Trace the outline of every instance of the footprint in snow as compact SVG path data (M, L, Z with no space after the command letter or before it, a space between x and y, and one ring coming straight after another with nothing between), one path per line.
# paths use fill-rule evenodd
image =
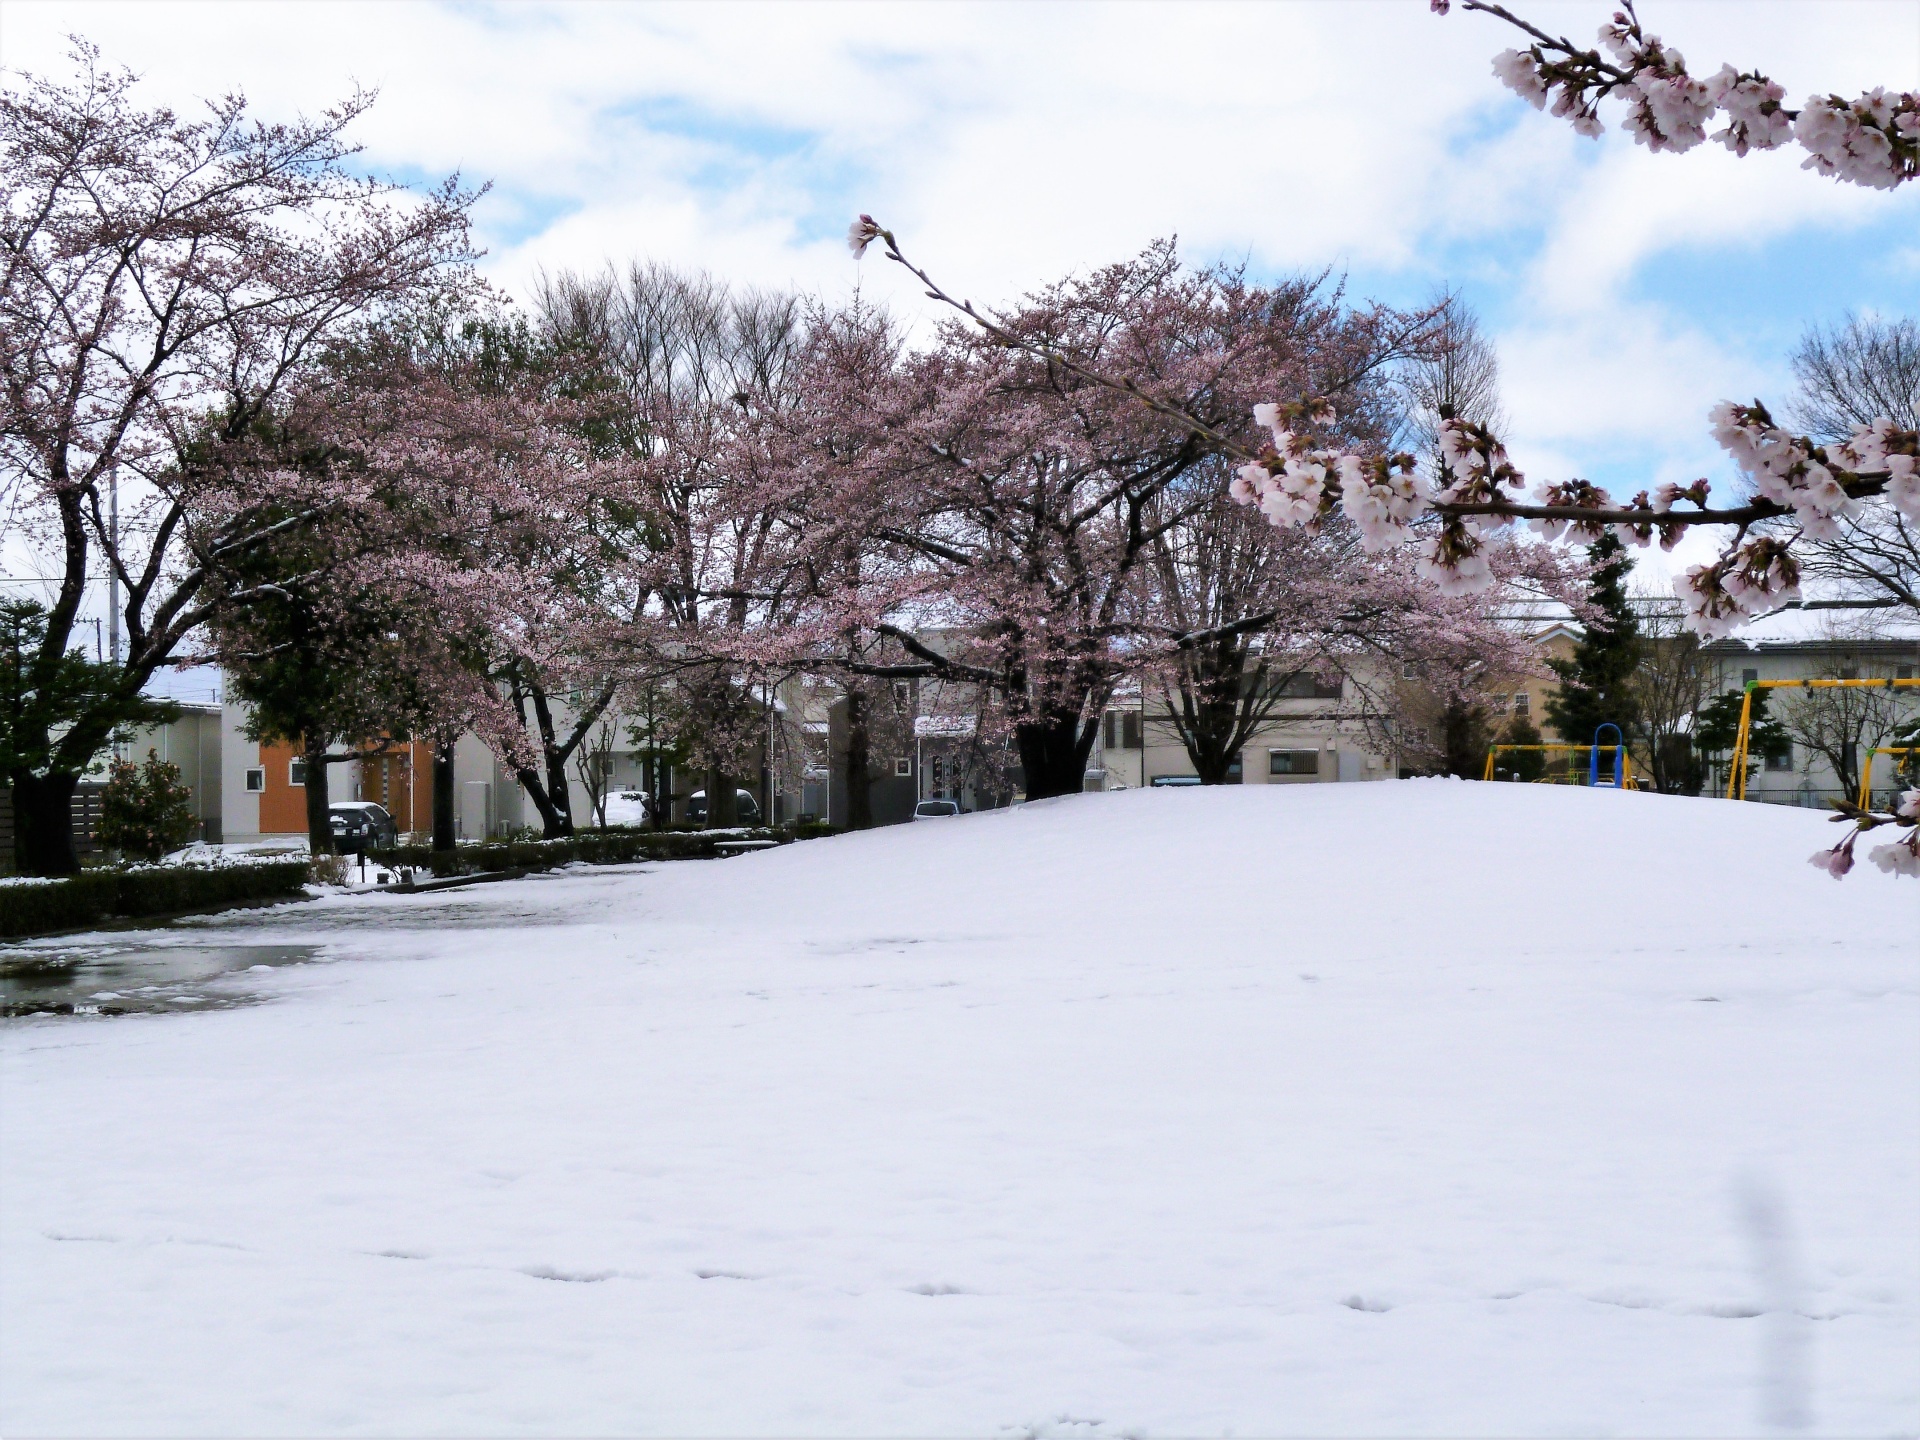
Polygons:
M565 1271L553 1266L536 1265L522 1268L519 1272L533 1278L572 1283L597 1283L612 1278L616 1272L610 1270L598 1271Z
M1340 1303L1348 1308L1359 1312L1374 1313L1385 1313L1393 1307L1385 1301L1366 1298L1354 1293Z

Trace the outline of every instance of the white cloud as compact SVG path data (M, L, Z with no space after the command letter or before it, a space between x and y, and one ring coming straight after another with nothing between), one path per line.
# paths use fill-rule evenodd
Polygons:
M855 282L910 315L929 309L911 282L875 257L855 268L838 239L852 210L879 214L950 286L993 303L1069 269L1111 260L1175 230L1191 255L1246 255L1265 267L1348 266L1422 285L1465 277L1507 298L1500 335L1517 451L1555 474L1588 473L1604 457L1642 457L1648 469L1693 471L1710 460L1702 417L1714 398L1779 386L1779 357L1750 355L1683 307L1631 298L1634 278L1669 252L1735 253L1811 230L1843 240L1865 217L1920 213L1920 192L1888 198L1816 180L1784 155L1737 161L1712 145L1684 157L1650 156L1614 133L1597 145L1510 101L1487 70L1513 33L1484 15L1429 16L1425 4L756 6L81 3L5 0L5 65L58 70L67 30L81 30L176 104L241 86L267 114L318 110L359 82L383 92L359 130L372 165L432 176L457 168L498 188L478 213L493 275L519 289L536 269L655 257L762 284L800 284L843 295ZM1708 71L1723 59L1771 70L1791 92L1920 83L1920 6L1906 3L1687 5L1668 0L1645 10L1648 23ZM1548 30L1585 38L1611 8L1603 3L1522 5Z

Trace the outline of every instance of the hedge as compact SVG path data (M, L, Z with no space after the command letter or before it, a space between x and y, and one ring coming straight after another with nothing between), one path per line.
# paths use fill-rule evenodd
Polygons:
M18 936L87 926L108 918L135 918L300 894L309 874L307 860L210 867L156 866L122 870L96 870L68 878L0 886L0 936Z
M713 858L719 855L718 844L730 840L785 840L777 830L751 829L729 832L607 829L584 831L570 837L551 840L496 842L461 846L453 852L435 852L425 846L403 846L369 852L369 858L387 867L411 867L430 870L437 876L509 870L545 870L576 862L605 864L652 860Z

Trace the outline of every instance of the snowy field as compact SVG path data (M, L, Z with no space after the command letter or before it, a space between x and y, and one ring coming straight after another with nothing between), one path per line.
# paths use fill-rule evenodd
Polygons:
M175 1015L19 1019L0 1026L0 1433L171 1434L1581 1434L1920 1433L1920 887L1868 868L1837 884L1805 863L1834 829L1803 811L1559 788L1412 783L1113 793L806 844L733 860L581 872L422 897L348 896L165 931L163 943L321 946L319 961L245 973L231 985L261 1002Z

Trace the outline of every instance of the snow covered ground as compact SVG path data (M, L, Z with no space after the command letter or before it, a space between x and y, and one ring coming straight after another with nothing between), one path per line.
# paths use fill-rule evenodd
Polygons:
M1804 811L1558 788L1415 783L1122 792L804 844L733 860L558 874L430 896L345 896L170 930L157 943L319 945L321 960L240 975L264 1003L175 1015L15 1020L0 1028L0 1433L944 1433L1101 1436L1203 1433L1687 1434L1920 1432L1920 886L1869 870L1836 884L1804 862L1832 828Z

